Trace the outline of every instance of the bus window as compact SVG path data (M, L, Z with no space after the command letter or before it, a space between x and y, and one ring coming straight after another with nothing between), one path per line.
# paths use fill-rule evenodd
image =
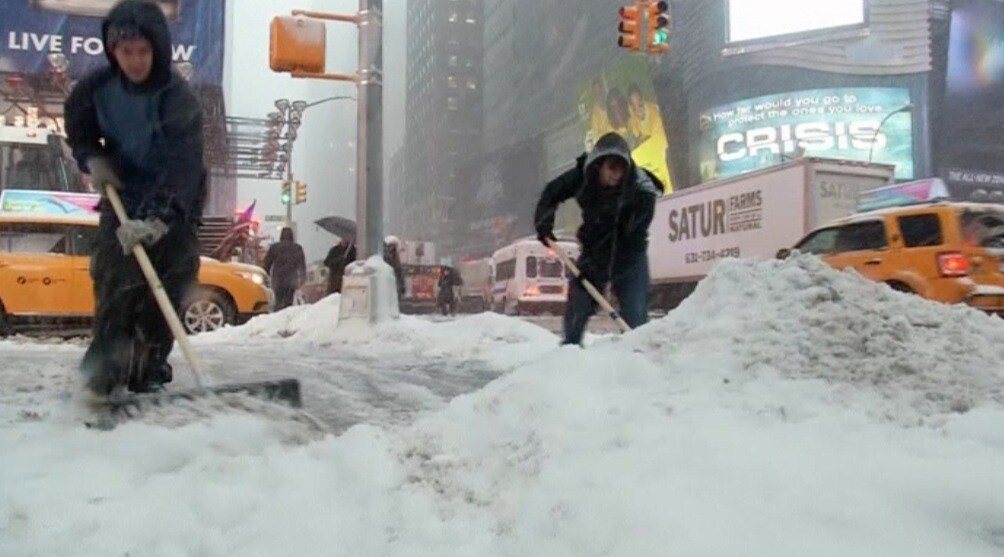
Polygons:
M560 278L563 274L563 266L561 262L557 260L553 260L549 261L545 260L541 260L539 263L540 276L547 278Z
M48 136L46 144L11 141L0 141L0 190L8 189L63 191L88 192L87 188L66 144L58 135L52 134Z
M495 281L499 282L509 280L515 278L515 272L516 260L514 259L499 262L496 266L496 272Z
M52 160L45 145L11 144L4 144L2 148L3 166L3 175L0 179L3 189L50 190L62 190L59 186L58 175L53 172Z

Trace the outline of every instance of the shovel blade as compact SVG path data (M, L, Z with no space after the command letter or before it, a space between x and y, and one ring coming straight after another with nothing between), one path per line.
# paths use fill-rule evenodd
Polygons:
M111 414L116 416L140 414L149 407L166 407L181 401L191 401L213 396L232 394L240 394L271 402L282 404L294 408L302 408L302 402L300 384L297 379L287 378L283 379L219 385L200 390L196 389L136 394L131 394L110 399L106 403Z

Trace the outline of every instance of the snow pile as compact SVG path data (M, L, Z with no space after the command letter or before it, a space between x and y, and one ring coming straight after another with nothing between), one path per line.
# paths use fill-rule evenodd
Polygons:
M420 354L424 358L444 358L487 361L500 368L508 368L529 361L558 346L558 337L545 329L531 323L491 313L463 316L454 320L437 322L420 317L405 315L377 324L364 337L339 327L338 316L340 296L334 293L312 305L291 307L277 313L256 317L241 327L229 327L194 337L199 344L232 344L271 340L316 345L324 349L338 350L347 348L386 355Z
M657 357L728 357L732 368L724 377L741 380L772 371L791 379L819 379L836 385L836 394L842 387L855 386L860 393L878 394L889 399L893 407L884 409L889 418L910 422L930 415L965 411L985 402L1004 407L1004 321L963 306L949 306L891 290L886 286L866 280L851 271L836 271L813 256L803 255L784 260L757 263L740 260L725 260L676 311L638 331L631 340L632 345Z
M348 354L392 349L464 357L485 349L528 362L476 392L453 399L446 408L401 428L353 427L343 435L300 446L296 432L278 431L248 416L226 415L182 427L158 428L136 422L103 434L44 420L0 426L0 555L466 555L840 557L855 555L992 557L1004 551L1004 434L1004 411L991 395L1000 378L1000 324L979 314L897 295L804 257L785 262L723 263L680 310L629 335L602 340L590 348L556 347L553 335L511 318L487 314L434 325L411 317L382 325L370 343L353 345L327 334L329 344L296 343L298 337L236 336L213 347L220 353L271 343ZM905 396L911 413L944 412L939 428L904 428L883 418L890 401ZM972 411L951 413L954 403L924 403L916 398L926 392L968 393ZM396 372L376 367L358 375L362 391ZM909 368L892 367L888 354L899 354ZM952 341L972 353L948 352Z
M371 349L381 345L398 347L416 351L428 357L449 357L459 361L475 359L487 361L503 368L532 361L541 355L554 350L558 345L558 337L541 327L521 320L487 312L475 315L461 317L453 321L434 323L424 319L411 316L403 316L397 321L379 325Z
M828 408L817 397L826 386L804 383L790 395L816 399L816 416L792 422L779 413L760 413L772 399L753 388L730 394L735 387L716 381L680 381L687 372L608 345L585 351L568 348L493 383L478 393L456 399L443 413L426 418L401 435L403 455L409 468L404 494L421 493L434 501L434 519L412 525L411 537L460 525L474 531L457 537L444 555L707 555L784 556L909 555L913 556L996 555L1004 548L1004 509L995 493L1004 488L1004 444L996 433L1004 412L987 412L976 422L954 416L952 426L968 430L967 441L949 440L926 428L899 430ZM750 401L750 408L731 408L718 402L734 393Z
M337 324L340 306L340 295L336 293L328 296L310 305L292 306L281 311L254 317L245 324L237 327L228 326L210 333L203 333L193 338L203 343L225 343L246 342L256 339L277 339L293 337L297 335L323 337L331 334Z

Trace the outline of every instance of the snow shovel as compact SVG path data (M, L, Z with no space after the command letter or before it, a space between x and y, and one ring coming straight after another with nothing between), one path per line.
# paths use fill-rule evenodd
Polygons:
M114 397L107 402L112 415L124 414L130 415L132 410L142 411L148 405L158 406L181 399L188 400L214 395L233 393L244 394L272 402L280 402L299 409L302 405L299 380L293 378L206 387L202 379L202 367L191 346L189 339L173 306L142 244L138 242L131 250L144 275L160 309L192 372L196 385L195 391L168 391L153 393L136 394ZM105 186L106 195L120 223L125 222L128 218L117 191L112 186Z
M554 250L562 262L572 273L574 277L578 280L597 303L617 324L623 332L631 331L631 327L619 314L601 293L596 289L594 285L583 276L581 272L563 249L554 241L548 238L547 243L548 247Z

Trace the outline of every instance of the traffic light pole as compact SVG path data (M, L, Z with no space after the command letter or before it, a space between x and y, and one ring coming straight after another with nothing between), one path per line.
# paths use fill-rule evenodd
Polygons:
M286 204L286 227L294 228L292 216L293 197L291 188L289 199ZM292 169L292 147L287 155L286 174L286 183L289 184L292 189L292 178L293 174Z
M359 24L359 70L358 93L357 154L356 170L357 174L356 209L357 221L357 250L362 258L379 254L382 246L383 185L382 180L382 68L383 64L382 47L382 0L360 0Z
M356 75L333 73L310 73L293 70L290 75L297 78L312 78L355 82L358 88L357 101L358 106L356 176L356 221L357 233L356 242L357 252L362 258L379 254L382 244L383 190L382 177L382 69L383 63L382 48L383 0L359 0L359 13L354 15L333 14L293 9L293 15L356 24L359 31L359 63Z

